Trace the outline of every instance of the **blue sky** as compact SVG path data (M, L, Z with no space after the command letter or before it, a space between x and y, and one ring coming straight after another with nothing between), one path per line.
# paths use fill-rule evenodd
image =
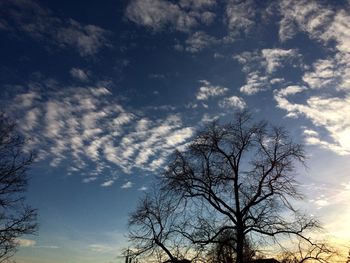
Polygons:
M350 1L294 1L178 0L63 1L4 0L0 4L0 34L2 47L0 51L1 107L16 120L21 131L31 139L26 147L38 153L38 160L30 171L31 180L28 191L28 202L39 209L39 231L37 236L24 237L20 241L21 247L15 258L18 263L41 262L121 262L120 249L126 247L126 226L128 214L164 167L171 152L176 148L182 149L196 132L214 119L229 121L236 110L249 109L257 119L265 119L275 125L285 126L296 141L305 143L309 157L308 168L298 170L301 189L306 195L306 201L301 205L311 214L318 215L323 222L328 237L342 245L349 245L350 197L349 157L350 146Z

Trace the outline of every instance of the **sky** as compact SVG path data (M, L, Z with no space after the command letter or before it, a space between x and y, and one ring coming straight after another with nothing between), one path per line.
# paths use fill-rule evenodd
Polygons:
M213 120L231 121L236 110L248 109L256 120L265 120L274 125L286 127L295 141L305 144L308 157L307 168L298 169L297 174L301 191L306 196L302 206L308 214L317 216L323 224L327 238L342 246L350 246L350 161L350 1L281 0L277 1L239 0L148 0L62 1L2 0L0 4L0 58L0 107L18 123L19 130L29 138L26 149L37 152L37 161L29 172L30 180L26 200L39 211L39 230L36 236L25 236L19 240L20 248L14 259L19 263L39 263L122 262L120 250L127 247L127 218L139 199L149 188L165 166L174 149L183 149L195 134Z

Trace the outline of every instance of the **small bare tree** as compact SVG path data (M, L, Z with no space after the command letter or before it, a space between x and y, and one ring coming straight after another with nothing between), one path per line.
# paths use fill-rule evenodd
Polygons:
M14 254L18 245L18 238L27 234L33 234L36 229L36 210L25 204L24 192L26 191L27 181L27 176L26 171L33 161L33 156L24 152L25 141L16 130L15 124L8 119L3 113L0 113L0 262L5 261Z
M307 263L311 262L326 263L330 263L334 262L337 255L336 250L330 246L325 242L308 242L303 239L299 239L296 250L290 250L284 253L281 262L284 263Z
M291 204L289 200L302 198L297 189L295 178L295 164L304 162L305 157L302 145L294 143L283 128L269 128L265 122L253 123L251 117L247 112L237 114L234 122L224 125L214 123L206 130L200 133L184 151L177 151L165 174L162 178L165 189L173 194L189 200L193 200L211 208L217 213L217 218L221 218L217 225L207 224L208 227L198 227L197 233L188 233L187 237L196 243L206 244L215 243L223 232L230 229L235 232L234 239L236 258L235 262L244 263L244 243L248 236L253 236L255 240L260 237L269 237L273 239L280 235L294 235L306 238L303 233L318 226L318 222L299 213ZM198 209L198 222L203 222L206 215Z
M139 205L135 211L129 216L129 238L134 247L133 255L136 257L142 256L148 258L152 256L158 258L158 262L191 262L184 259L184 258L188 250L187 243L184 239L179 230L180 220L182 217L181 200L178 200L170 196L165 192L159 191L154 191L153 194L147 194L144 198L140 200Z

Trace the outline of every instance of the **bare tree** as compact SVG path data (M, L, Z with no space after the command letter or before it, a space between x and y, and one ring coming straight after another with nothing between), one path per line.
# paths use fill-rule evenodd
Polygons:
M33 155L26 153L23 149L26 142L24 139L16 130L15 124L8 119L3 113L0 113L0 262L5 261L14 254L18 245L18 238L27 234L33 234L36 229L36 210L25 204L24 192L26 191L27 183L27 176L26 171L33 161Z
M182 216L181 200L177 200L168 195L166 192L159 191L155 191L151 194L147 194L144 198L140 200L139 205L135 211L129 216L129 238L134 246L134 250L133 253L135 257L143 256L144 257L156 256L159 262L191 262L184 259L187 250L186 245L186 240L180 235L178 230L180 223L179 223ZM167 260L164 259L164 253Z
M284 253L281 262L284 263L306 263L310 262L329 263L334 262L335 256L337 256L336 250L330 246L325 242L308 242L303 239L299 239L296 250L290 250Z
M195 200L212 209L217 213L217 225L207 224L208 227L198 227L196 232L188 233L187 237L196 243L207 244L218 241L218 239L223 232L229 229L235 231L234 240L237 263L245 262L244 257L244 243L248 236L253 236L255 240L260 237L276 239L278 235L296 235L306 239L303 233L318 226L318 222L299 213L291 204L289 200L302 198L297 189L295 178L295 164L304 162L305 157L302 145L294 143L283 128L270 128L265 122L253 123L251 117L247 112L237 114L235 121L224 126L214 122L207 130L200 133L184 151L177 151L162 179L164 185L163 189L172 192L173 196L178 196L190 200ZM204 221L205 213L199 212L197 223Z

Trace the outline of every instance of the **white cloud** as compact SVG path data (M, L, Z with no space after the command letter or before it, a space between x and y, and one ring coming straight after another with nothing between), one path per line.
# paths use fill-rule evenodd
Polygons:
M197 100L207 100L212 97L214 97L223 96L228 90L228 88L220 86L216 86L212 85L209 81L205 80L202 80L199 82L203 84L204 85L200 87L199 90L196 95Z
M340 97L329 97L331 98L316 96L312 96L306 100L304 104L291 102L288 98L289 96L302 91L306 89L302 87L292 86L281 90L275 93L275 98L279 107L287 111L289 115L294 117L302 115L311 120L314 125L325 129L329 134L331 138L331 141L322 138L316 133L306 133L306 142L309 144L318 145L322 147L333 151L341 155L350 154L350 96Z
M324 195L321 195L318 199L314 200L311 200L311 202L315 204L317 207L317 209L320 209L329 205L330 205L330 203L327 198L326 199Z
M37 248L52 249L56 249L60 247L53 245L37 245L37 242L34 240L22 238L18 238L14 241L21 247L28 247Z
M218 3L214 0L180 0L180 6L181 6L185 8L197 9L201 9L214 6Z
M31 107L35 101L40 99L42 97L37 92L33 91L29 91L29 92L22 94L18 94L16 97L15 101L16 103L20 103L23 107Z
M109 187L113 185L114 181L115 180L109 180L104 182L100 185L103 187Z
M220 115L211 115L207 113L205 113L202 118L201 121L201 122L205 123L212 122L220 118Z
M261 68L262 64L262 59L261 54L257 51L252 52L244 51L246 52L241 52L243 53L233 55L233 59L237 60L242 66L242 71L246 73L249 73L255 70L257 70Z
M303 131L305 135L310 136L312 136L317 137L318 135L318 133L316 131L308 129L304 129L304 131Z
M350 17L349 12L348 12L344 10L339 10L341 11L337 12L331 24L325 33L321 36L324 40L328 41L329 40L336 40L337 44L337 48L340 52L349 53L350 53L350 27L349 29Z
M19 239L16 239L16 243L18 243L20 247L34 247L36 245L36 241L34 240L21 238L17 238Z
M257 71L255 71L248 73L246 77L247 81L246 84L240 87L240 92L249 95L255 94L261 91L263 91L269 88L270 87L269 84L268 77L264 75L261 75L261 73Z
M312 67L312 71L305 72L303 76L303 81L308 84L310 88L316 89L325 88L332 88L338 90L350 90L350 54L345 54L338 52L334 57L326 59L320 59L315 62Z
M40 116L41 116L41 113L39 109L34 108L34 109L29 110L26 114L24 121L21 125L24 130L29 131L35 129L36 126L38 125Z
M123 189L127 189L132 187L133 185L134 184L130 181L129 181L125 183L120 187Z
M97 177L87 177L89 178L84 178L83 181L83 183L89 183L97 180Z
M272 85L282 83L286 80L283 78L274 78L270 80L270 82Z
M84 82L89 80L89 73L86 71L82 69L73 67L70 71L71 76L76 79Z
M137 124L136 122L135 131L123 137L117 150L113 151L113 155L109 156L110 160L116 162L120 162L120 158L128 162L133 162L134 167L143 167L149 170L155 170L161 167L161 165L165 163L166 158L172 151L174 149L184 143L193 135L193 128L187 127L183 128L179 116L175 115L169 115L166 119L156 124L147 119L141 119ZM129 171L130 167L124 167L125 171ZM148 162L150 166L146 166Z
M233 58L237 60L243 67L243 71L246 73L250 73L254 71L259 71L267 75L270 75L275 72L278 68L288 66L286 65L291 65L294 67L301 66L301 56L296 49L288 49L274 48L272 49L263 49L258 51L250 52L243 52L239 54L234 55Z
M138 189L140 191L146 191L149 189L147 187L143 186Z
M187 128L179 129L169 134L167 138L166 139L166 145L172 146L176 146L183 143L193 136L193 129L189 127L185 127Z
M6 20L7 26L6 30L16 33L24 33L35 39L56 45L63 48L70 47L76 48L81 56L90 56L95 54L102 48L111 46L109 39L110 32L102 28L95 25L84 25L72 19L59 17L52 14L52 11L40 5L36 2L31 0L25 1L6 1L0 2L0 8L7 13Z
M197 16L198 18L203 24L208 25L212 24L214 21L216 17L216 14L213 12L207 11L205 11L201 13Z
M348 242L350 234L348 223L350 219L350 209L348 203L350 197L350 193L349 182L335 182L334 179L331 183L324 186L320 190L315 193L315 186L311 184L310 191L310 195L317 196L311 199L312 209L316 208L317 210L321 210L320 215L321 219L324 223L324 228L328 233L332 233L333 241L337 243L343 244Z
M256 12L257 6L253 0L243 1L235 0L231 0L220 2L213 0L182 0L178 1L164 0L131 0L126 8L125 15L129 20L137 24L151 29L154 31L161 31L166 29L175 30L187 33L192 34L193 30L198 29L203 30L203 26L211 25L216 20L224 21L227 31L223 36L218 37L210 36L209 39L206 31L206 36L202 35L192 35L187 39L186 43L178 43L174 44L174 48L179 51L186 50L190 52L197 52L205 46L216 43L232 43L241 33L246 34L255 26L256 22L257 13L262 17L264 12ZM223 5L224 13L222 14L215 12L219 4Z
M297 93L299 93L307 88L295 85L290 85L292 86L288 86L282 89L277 91L277 96L280 97L285 97L289 95L293 95Z
M177 5L165 0L132 0L126 9L126 17L130 20L137 24L152 28L154 30L161 30L166 26L170 26L180 31L187 31L198 24L195 18L183 10Z
M303 77L303 79L310 87L314 88L318 88L329 84L333 81L334 73L333 62L329 60L325 60L323 59L316 62L315 62L313 66L314 68L314 72L306 72Z
M322 44L331 54L324 58L319 59L315 61L310 69L303 74L302 79L306 85L301 89L296 91L308 90L308 98L304 101L296 103L290 97L293 93L289 93L284 89L274 94L279 107L284 109L288 112L287 116L297 117L302 115L311 120L314 125L325 130L328 134L329 138L320 135L320 133L308 131L304 132L305 136L305 140L308 144L317 145L343 155L350 154L350 118L348 117L350 113L349 103L350 79L350 28L347 26L350 22L350 16L348 12L338 7L331 6L319 1L295 1L285 0L280 2L280 6L282 17L280 24L280 39L283 41L292 38L297 32L301 31L307 34L309 38L317 41Z
M266 61L266 70L268 73L272 73L279 67L283 66L286 60L295 58L297 55L297 51L294 49L290 49L286 50L277 48L273 49L264 49L260 52L262 52L262 56Z
M104 87L85 87L60 88L48 91L43 85L41 92L45 92L45 96L34 96L32 92L18 94L15 99L16 103L11 103L11 112L17 115L19 126L27 137L31 139L27 149L36 149L40 160L46 160L52 167L57 167L64 163L69 163L68 173L81 173L84 177L83 182L96 181L101 175L106 174L105 178L101 178L101 186L110 186L116 180L106 171L119 169L125 173L129 173L134 169L153 171L164 167L167 159L174 149L183 145L193 136L194 128L183 125L180 115L170 114L161 118L144 118L135 113L125 110L121 104L115 100L110 91ZM41 90L37 88L37 92L39 95Z
M225 98L220 101L219 102L219 106L222 108L233 108L244 109L246 107L246 103L245 102L242 98L236 96L233 96Z
M66 26L59 28L56 36L56 40L60 46L72 46L77 48L81 56L90 56L96 54L101 48L111 46L111 45L108 39L109 31L105 30L100 27L93 25L82 25L74 20L70 19Z
M350 15L346 10L342 9L334 10L336 9L331 6L326 5L318 1L312 1L302 0L296 1L288 0L280 1L280 11L282 15L282 19L280 25L279 33L281 40L285 40L291 38L300 30L308 34L310 38L315 39L326 44L331 40L335 40L338 51L345 53L350 53L350 28L347 26L350 22Z
M270 89L272 85L280 84L286 81L282 76L276 76L276 69L288 66L297 67L302 67L301 56L295 49L285 49L275 48L273 49L263 49L259 51L249 52L243 52L239 54L234 55L233 58L239 62L242 66L242 70L246 75L246 83L240 87L240 91L245 94L250 95L258 93L258 92Z
M324 6L318 1L299 0L295 1L291 0L284 0L279 2L280 6L280 11L282 15L282 18L280 22L279 35L280 39L284 41L293 37L300 30L304 31L309 33L311 38L318 38L327 27L333 15L333 11Z
M185 42L186 45L185 50L192 53L196 53L208 47L217 43L218 43L218 40L216 38L209 35L202 31L198 31L193 34L189 36Z
M241 31L246 33L253 27L255 23L256 7L254 6L254 2L249 0L245 1L229 0L225 9L226 21L228 27L235 35Z
M194 28L201 24L208 25L214 21L216 14L209 10L216 5L216 1L212 0L184 0L173 2L175 1L163 0L131 0L126 9L125 16L131 21L135 23L152 29L152 30L159 31L168 28L184 32L189 32Z

